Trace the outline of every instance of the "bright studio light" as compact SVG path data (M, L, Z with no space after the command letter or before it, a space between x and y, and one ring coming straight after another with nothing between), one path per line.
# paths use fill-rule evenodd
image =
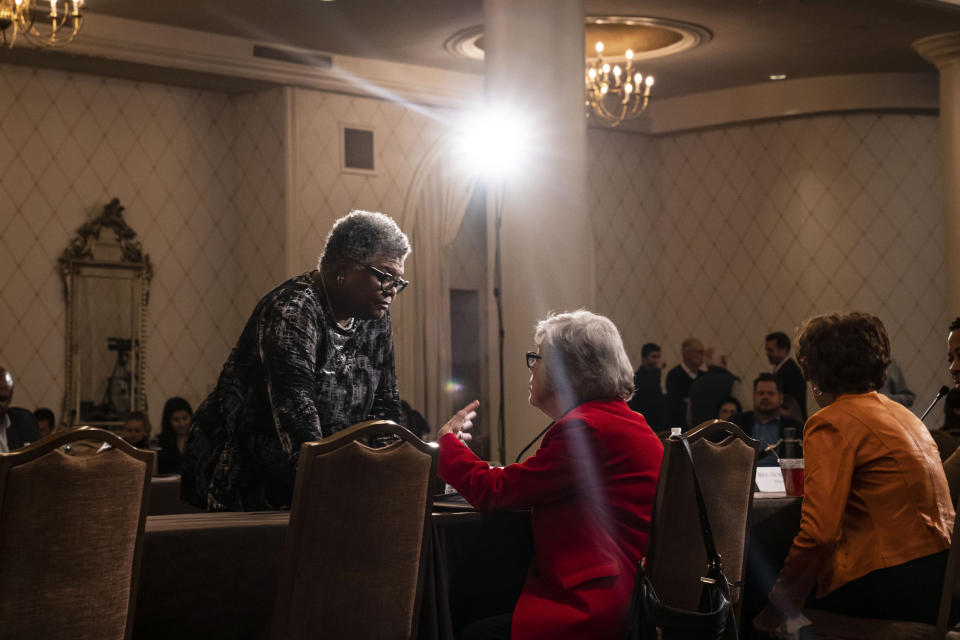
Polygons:
M482 112L471 114L461 124L457 139L458 153L470 170L475 171L487 177L499 178L518 171L522 165L527 153L527 146L529 139L529 129L518 115L505 109L489 109Z

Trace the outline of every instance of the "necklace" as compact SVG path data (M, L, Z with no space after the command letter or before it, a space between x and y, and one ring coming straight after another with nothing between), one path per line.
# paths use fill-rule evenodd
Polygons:
M333 309L331 299L328 292L322 270L318 269L317 272L318 273L325 300L325 309L333 320L335 324L344 329L351 329L355 320L351 317L345 326L338 321Z

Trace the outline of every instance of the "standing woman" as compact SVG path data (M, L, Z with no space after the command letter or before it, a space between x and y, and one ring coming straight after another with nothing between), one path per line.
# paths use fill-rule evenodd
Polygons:
M162 475L171 474L179 474L182 470L182 457L186 444L193 417L193 410L189 403L181 397L172 397L167 400L163 408L161 424L161 432L158 438L160 448L157 455L158 467L158 473Z
M567 640L618 640L623 637L636 569L646 549L663 447L643 417L630 409L624 401L634 393L633 374L617 328L609 319L583 310L551 316L537 324L534 340L539 349L525 356L531 372L528 401L555 422L548 429L537 452L524 462L492 469L461 442L475 415L476 401L464 408L439 430L439 475L479 510L530 508L535 555L513 613L483 620L465 629L460 639Z
M391 218L380 213L354 211L333 223L317 268L281 284L259 301L223 368L215 388L197 410L184 455L181 499L207 510L264 510L288 508L291 503L300 444L324 438L355 423L370 419L400 420L400 408L396 385L389 305L408 283L401 276L410 247L406 236Z
M772 633L784 618L795 616L804 607L859 617L912 621L935 624L954 515L937 448L925 425L906 407L876 392L883 384L890 359L888 337L881 320L869 314L823 315L807 320L799 331L798 361L821 409L806 422L803 438L805 473L801 525L778 579L769 596L769 604L754 620L755 629ZM815 583L815 597L806 600Z

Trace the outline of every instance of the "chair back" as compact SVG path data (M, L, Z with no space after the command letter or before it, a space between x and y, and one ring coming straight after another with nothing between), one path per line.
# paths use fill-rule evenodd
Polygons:
M759 444L733 423L712 419L683 434L688 439L717 549L721 557L723 571L730 583L732 604L738 605L741 596L748 536L748 522L753 496L753 487ZM689 459L680 440L669 437L664 443L665 447L652 518L652 528L647 557L647 571L661 601L674 607L695 610L699 603L701 589L700 577L705 575L707 561Z
M21 450L0 455L0 621L0 638L42 638L49 640L88 638L103 640L131 638L149 486L154 452L136 449L114 434L88 426L51 435ZM60 448L81 441L110 445L94 455L72 456Z
M955 600L960 599L960 517L955 517L947 563L941 595L937 625L932 638L938 640L946 637L948 631L955 629L956 625L950 625L951 609Z
M301 448L291 513L272 624L272 639L329 638L367 638L408 640L416 635L426 555L429 551L432 504L431 480L436 473L437 447L425 443L401 426L387 421L373 421L357 424L321 441L303 444ZM362 440L384 435L396 437L394 443L373 449Z

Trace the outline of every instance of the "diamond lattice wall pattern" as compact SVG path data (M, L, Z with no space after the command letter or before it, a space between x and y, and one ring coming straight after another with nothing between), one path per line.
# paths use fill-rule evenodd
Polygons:
M180 394L195 405L213 384L254 299L283 275L283 116L281 90L234 98L218 93L9 65L0 68L0 197L5 203L0 218L0 359L17 377L14 404L30 408L50 406L59 414L64 388L64 302L55 262L79 226L116 196L126 208L125 217L139 237L155 268L148 314L148 397L151 417L158 423L164 399Z
M0 363L17 374L15 405L59 409L63 394L64 304L55 261L78 227L116 195L155 266L148 316L148 392L151 418L157 423L164 398L180 394L196 405L208 392L256 301L284 278L313 267L331 223L353 207L382 210L400 218L418 162L450 127L449 111L300 89L276 89L240 96L11 65L0 67L0 290ZM946 381L942 363L946 313L936 116L857 114L798 118L658 137L599 130L589 131L590 209L597 245L598 309L618 322L635 363L643 341L660 341L671 364L678 362L680 341L691 334L729 351L732 369L748 380L767 368L761 339L768 330L791 330L808 315L838 309L871 311L883 318L908 381L922 399ZM340 169L340 128L346 123L375 131L375 172L351 174ZM455 251L448 257L457 282L478 274L475 251Z
M938 120L934 116L860 114L798 118L654 138L611 131L589 131L591 211L597 244L598 306L621 327L631 359L638 364L643 342L659 342L671 367L679 362L679 344L691 335L730 353L730 368L748 382L769 367L763 353L763 335L774 330L792 331L810 315L835 311L866 311L880 316L890 333L893 351L918 399L930 398L947 379L943 361L947 322L942 211L939 195Z

